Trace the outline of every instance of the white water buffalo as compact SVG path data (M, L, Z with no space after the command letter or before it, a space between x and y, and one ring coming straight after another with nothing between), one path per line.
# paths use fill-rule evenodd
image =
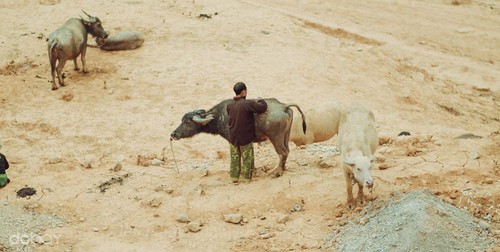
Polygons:
M302 115L302 119L303 131L306 132L306 122L303 114L299 106L295 104L284 104L273 98L264 99L267 104L267 111L261 114L255 114L255 121L257 142L263 141L267 139L270 140L279 156L279 163L274 176L280 177L285 169L285 165L289 151L289 139L292 120L293 116L293 110L289 107L296 107ZM207 111L203 110L196 110L185 114L182 119L181 123L171 134L171 140L176 140L184 138L188 138L203 132L222 136L227 140L229 139L228 116L226 108L231 99L228 99L221 102Z
M101 22L98 17L92 16L84 12L87 18L70 18L65 24L49 35L48 42L48 52L51 70L52 80L52 90L57 90L58 88L55 82L55 74L57 73L58 82L60 86L64 86L64 79L62 75L62 71L67 60L73 59L74 65L74 70L78 70L77 57L81 55L82 67L84 73L87 73L85 54L86 54L87 42L88 33L101 38L106 38L108 35L102 26ZM57 69L56 67L56 63L58 60Z
M357 182L358 188L358 192L357 199L362 205L364 201L363 187L372 188L374 181L370 173L372 157L378 145L378 134L375 125L375 118L373 113L366 108L360 105L355 105L344 112L341 117L339 128L339 134L337 140L337 146L341 152L343 172L344 173L347 187L347 206L351 209L357 205L353 198L352 191L352 184Z
M339 124L342 112L345 109L343 104L336 102L332 102L304 111L304 112L307 123L307 133L303 132L300 124L301 120L293 120L290 136L290 141L298 146L303 145L326 141L334 136L338 133Z
M97 45L100 49L108 51L123 50L132 50L137 48L141 46L144 41L144 37L142 33L133 31L124 31L109 35L107 38L96 37L95 41Z

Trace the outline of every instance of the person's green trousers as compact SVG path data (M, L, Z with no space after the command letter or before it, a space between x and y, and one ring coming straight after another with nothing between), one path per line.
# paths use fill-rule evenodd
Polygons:
M230 143L230 156L231 160L230 167L230 177L233 182L237 182L240 176L240 172L242 172L244 181L249 182L252 178L252 173L254 166L254 155L253 142L243 146L235 146Z
M4 187L7 183L8 185L9 180L6 173L2 174L0 174L0 188Z

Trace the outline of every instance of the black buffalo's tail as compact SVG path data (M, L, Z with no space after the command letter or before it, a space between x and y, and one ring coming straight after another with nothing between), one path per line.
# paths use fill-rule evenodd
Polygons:
M286 105L285 109L289 108L290 107L296 107L297 109L301 114L302 118L302 126L304 134L306 133L306 127L307 129L306 123L305 116L301 109L300 108L297 104L289 104L287 105Z

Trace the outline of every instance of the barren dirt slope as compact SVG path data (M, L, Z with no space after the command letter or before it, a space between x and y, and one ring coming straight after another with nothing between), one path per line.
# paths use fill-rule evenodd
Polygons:
M346 223L359 222L367 212L372 213L402 193L424 189L480 218L482 234L498 243L500 187L500 105L500 7L497 1L400 0L396 1L337 1L315 0L310 1L136 0L125 1L5 0L0 2L1 42L0 57L0 143L11 164L8 174L12 182L0 191L0 248L5 250L86 251L262 251L336 249L325 242L327 238L340 231ZM376 187L366 205L352 212L345 209L345 183L335 151L335 139L301 148L292 145L285 174L279 178L272 177L278 158L270 144L256 145L256 176L252 183L233 186L228 179L228 145L222 137L202 134L170 143L169 135L178 125L184 113L197 109L208 109L233 95L231 88L237 80L247 83L250 98L274 97L284 102L298 103L303 111L334 100L346 104L360 103L374 111L381 140L372 173L376 180ZM140 49L129 51L107 52L88 47L87 57L88 74L72 70L73 63L68 61L64 69L67 86L52 92L46 40L49 34L72 17L78 17L82 9L99 17L108 33L132 30L143 32L147 40ZM43 242L24 244L8 241L14 235L31 233L45 238ZM190 232L185 224L176 219L187 214L193 223L202 224L199 232ZM38 193L30 198L16 198L16 191L26 186L35 188ZM228 224L222 217L227 214L243 214L242 224ZM397 137L400 131L410 131L410 137ZM22 220L27 213L32 214L32 221ZM472 133L472 138L457 137ZM30 228L29 222L41 224Z

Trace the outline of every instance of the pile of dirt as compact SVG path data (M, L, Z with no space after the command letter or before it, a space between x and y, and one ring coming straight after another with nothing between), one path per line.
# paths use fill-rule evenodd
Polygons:
M434 196L429 190L406 193L401 198L390 203L378 211L368 214L356 223L352 222L345 226L336 236L335 250L342 251L487 251L495 244L488 236L489 225L485 222L475 218L466 211L455 207Z

